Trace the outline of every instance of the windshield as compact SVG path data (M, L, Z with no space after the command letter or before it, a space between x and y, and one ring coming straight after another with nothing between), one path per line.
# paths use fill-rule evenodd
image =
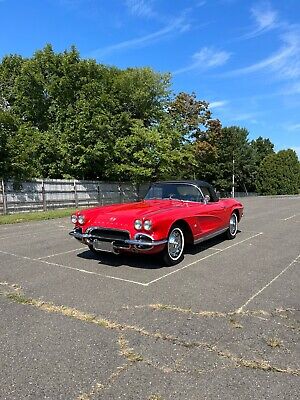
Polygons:
M176 199L186 201L200 202L203 201L203 197L199 189L195 186L190 184L172 183L162 183L160 184L155 184L151 186L145 198L146 200L153 199Z

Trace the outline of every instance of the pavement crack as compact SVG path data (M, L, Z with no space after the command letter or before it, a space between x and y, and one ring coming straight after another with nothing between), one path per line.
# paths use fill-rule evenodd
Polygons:
M128 341L125 339L123 335L120 335L118 341L119 346L121 355L125 357L129 362L133 363L143 361L143 357L139 354L134 352L133 348L130 348L129 345Z
M93 385L90 391L85 393L80 394L75 400L90 400L101 392L109 388L117 381L119 377L129 369L133 364L130 361L129 363L125 363L120 366L108 377L106 381L100 382Z
M283 367L271 364L266 360L254 360L240 357L226 350L222 350L215 344L203 341L187 341L176 336L164 333L158 331L154 332L149 331L139 326L123 324L100 317L93 314L83 312L77 309L46 302L38 299L28 298L21 293L19 289L8 293L0 293L10 300L19 304L32 306L46 312L60 314L73 319L97 325L103 328L118 331L124 331L133 332L152 339L159 339L165 341L187 348L201 348L208 351L213 352L220 358L226 358L238 366L246 368L283 373L300 376L300 370L287 367ZM130 365L143 360L142 356L136 353L130 347L122 334L118 341L120 348L121 354L128 360ZM86 400L84 398L80 400Z

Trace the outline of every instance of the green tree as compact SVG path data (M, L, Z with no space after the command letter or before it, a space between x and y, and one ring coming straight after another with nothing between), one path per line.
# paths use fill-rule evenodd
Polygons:
M0 109L0 178L4 179L8 177L11 173L11 169L10 164L11 160L10 149L10 143L11 139L14 135L17 130L17 125L15 120L13 116L9 111L4 111Z
M260 193L268 195L297 194L299 193L300 181L300 164L296 152L290 148L286 150L282 150L277 153L271 154L264 158L259 169L257 183L257 187Z
M181 92L171 101L168 110L169 115L172 121L172 131L177 133L180 137L185 162L180 167L180 172L181 176L187 179L199 178L203 179L206 176L214 175L213 171L208 172L209 167L204 170L203 165L209 158L211 167L215 151L216 137L218 137L221 131L221 124L219 120L213 119L208 103L202 100L197 100L195 93L190 94Z
M149 127L145 127L141 121L137 120L128 136L119 138L116 141L113 153L114 159L110 173L110 179L114 179L122 181L130 180L138 183L147 181L151 181L167 179L179 177L180 166L184 164L189 153L183 149L180 143L180 137L170 133L169 127L167 122L163 123L158 126Z
M19 122L16 127L17 131L9 139L14 167L9 169L10 175L17 174L18 180L24 170L24 178L30 172L33 178L39 176L107 179L114 159L113 153L116 141L132 134L132 128L138 120L145 127L158 126L164 116L169 95L169 75L157 73L149 68L132 68L125 70L98 64L93 60L82 60L75 47L61 53L55 53L50 44L38 51L28 60L18 56L6 56L0 64L0 110L8 110L13 119ZM8 137L1 127L1 149L5 148ZM32 145L27 149L30 140L33 140ZM18 146L14 146L17 140Z
M197 100L195 93L190 94L182 92L180 92L170 104L168 110L170 115L173 119L174 128L181 132L183 139L190 142L205 138L205 133L211 126L216 121L212 119L211 111L209 109L209 104L206 102L201 100Z
M221 191L229 192L232 187L232 176L234 171L235 177L235 186L237 190L243 191L251 189L254 183L253 170L254 162L252 149L248 141L249 132L245 128L241 128L236 126L220 128L216 127L212 130L208 130L205 138L196 144L199 167L204 178L212 183Z
M267 138L262 138L260 135L257 139L253 140L252 140L250 144L253 150L253 154L255 161L256 165L259 166L265 157L269 155L274 153L274 144Z

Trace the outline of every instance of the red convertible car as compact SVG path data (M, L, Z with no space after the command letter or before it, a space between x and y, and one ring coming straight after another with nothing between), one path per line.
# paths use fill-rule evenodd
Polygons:
M211 185L203 181L176 181L158 182L151 185L143 201L131 203L110 205L78 211L70 217L75 226L70 234L90 248L94 252L108 252L115 253L130 252L148 254L161 253L162 260L168 265L175 265L183 259L184 248L186 244L196 244L221 234L226 234L229 239L233 239L236 235L238 228L238 223L243 215L243 205L235 199L219 199Z

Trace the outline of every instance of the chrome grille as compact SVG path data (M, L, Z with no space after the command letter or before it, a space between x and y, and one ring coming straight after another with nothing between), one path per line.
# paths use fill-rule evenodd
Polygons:
M95 227L96 228L92 228L88 229L88 233L100 239L111 241L116 241L120 240L122 241L130 239L129 231L125 231L112 229L101 228Z

